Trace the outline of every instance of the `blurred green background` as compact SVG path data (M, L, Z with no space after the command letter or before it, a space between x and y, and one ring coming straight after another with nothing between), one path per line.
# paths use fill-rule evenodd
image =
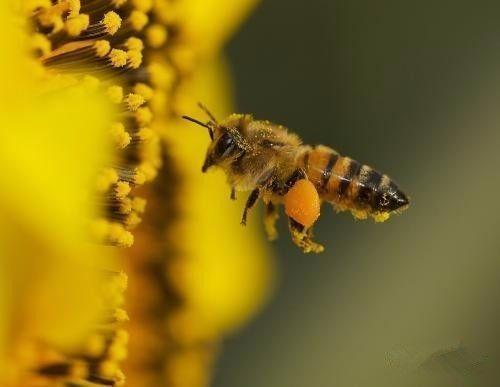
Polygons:
M274 299L250 325L226 342L222 358L217 365L215 387L261 387L454 386L500 386L500 129L500 3L496 1L402 1L266 0L233 40L228 50L235 77L239 110L280 123L298 133L309 144L323 143L393 176L412 198L412 207L402 216L396 216L383 224L354 221L349 214L336 214L325 205L315 234L327 251L319 256L303 255L290 241L284 222L280 223L281 237L274 247L278 260L280 279ZM263 216L260 209L252 216Z

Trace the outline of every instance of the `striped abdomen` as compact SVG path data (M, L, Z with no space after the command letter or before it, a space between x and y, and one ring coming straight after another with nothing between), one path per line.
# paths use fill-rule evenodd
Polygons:
M320 145L313 148L305 148L299 159L299 166L305 170L309 178L316 187L322 199L332 203L339 210L350 210L357 218L366 218L369 214L377 220L385 220L389 213L402 209L407 206L409 202L406 196L388 176L381 173L348 157L342 156L330 148Z

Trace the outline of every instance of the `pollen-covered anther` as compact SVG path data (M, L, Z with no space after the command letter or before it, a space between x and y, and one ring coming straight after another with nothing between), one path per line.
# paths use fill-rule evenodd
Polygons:
M93 357L97 357L101 356L104 352L106 347L106 345L104 337L98 334L93 334L86 340L85 347L85 353L89 356Z
M109 60L113 67L124 67L127 63L128 57L127 52L119 49L112 49L110 53L109 54Z
M115 322L125 322L129 320L129 317L127 313L124 309L120 308L116 308L113 312L113 313L112 317Z
M108 351L108 355L112 360L120 362L126 359L128 352L127 354L127 349L125 345L123 343L119 342L113 342L109 348Z
M65 28L68 35L74 37L78 36L85 30L89 27L89 15L85 14L78 14L80 15L70 17L66 20L65 24Z
M174 2L162 0L158 1L155 1L154 8L154 12L155 18L164 24L170 25L176 22L178 18L179 14L178 9L179 9L178 2Z
M129 247L133 245L134 239L133 235L129 231L125 230L124 226L122 224L115 222L110 222L105 219L98 219L93 221L90 228L91 235L95 241L120 247Z
M115 185L115 190L114 190L116 197L120 199L124 198L130 194L131 188L129 183L124 181L118 181Z
M138 94L144 97L145 100L148 101L152 98L154 94L154 90L148 85L144 83L136 83L133 89L134 93Z
M36 33L32 35L31 40L31 47L35 50L39 50L42 56L48 55L51 51L52 49L52 44L50 40L44 35L39 33Z
M52 29L51 33L56 33L60 31L64 28L64 22L62 18L62 12L54 6L42 11L38 16L38 20L41 25L48 28L51 27Z
M103 361L99 364L99 366L98 371L100 376L109 379L113 380L119 371L119 369L118 365L115 361L108 359Z
M155 134L151 129L147 127L140 128L136 135L138 140L141 141L147 141L153 138Z
M151 63L148 67L148 71L150 75L152 84L158 88L165 89L170 89L175 79L175 73L172 67L166 63L162 63L157 61Z
M142 40L136 37L129 37L125 43L125 46L130 50L135 50L142 51L144 48L144 44Z
M135 211L140 214L144 213L146 207L147 201L143 198L138 197L134 197L132 200L132 209Z
M135 113L135 117L138 125L140 126L144 126L150 124L153 118L153 114L150 109L150 108L146 106L147 107L142 107L138 109Z
M135 11L132 11L128 19L129 22L132 28L136 31L142 31L143 28L148 24L149 20L149 19L148 15L143 12L137 10L133 10Z
M128 231L124 228L122 224L114 222L113 223L107 222L105 232L102 236L104 237L101 240L107 243L120 247L129 247L133 245L134 239L133 235Z
M125 98L124 102L126 103L129 110L134 112L138 110L146 101L144 97L141 95L133 93L129 93Z
M128 285L128 277L126 273L122 271L116 273L113 277L112 285L115 289L118 292L122 293L127 289ZM128 334L125 330L120 330L116 332L116 335L125 335L127 338L128 341Z
M123 88L120 86L114 85L107 88L107 94L110 101L116 104L123 102L124 93L123 92Z
M154 24L147 28L146 33L146 37L148 45L153 48L158 48L165 44L168 38L168 32L165 26L160 24Z
M96 188L98 192L104 192L108 190L112 185L117 183L119 178L117 171L113 168L106 168L98 175L96 184Z
M135 171L134 177L133 179L133 183L137 185L141 185L144 184L147 180L147 178L145 174L141 170L137 168Z
M129 145L131 141L131 137L129 133L125 130L125 126L120 122L115 122L117 123L112 124L110 131L113 139L115 143L118 147L122 149Z
M123 6L125 4L126 4L128 0L111 0L111 2L115 8L119 8Z
M127 198L122 199L117 209L120 214L124 214L127 215L132 211L133 207L133 202L131 198L129 197L125 197Z
M115 12L114 11L110 11L105 14L101 22L105 27L105 31L110 35L114 35L119 29L121 27L122 21L121 17Z
M126 229L131 230L135 228L140 224L142 220L137 213L133 212L129 214L125 220L125 223Z
M143 58L142 52L138 50L129 50L127 52L129 67L133 69L137 69L141 66Z
M184 74L192 72L196 65L198 59L196 51L190 46L186 45L179 45L171 48L170 52L170 56L171 60L176 68Z
M158 173L158 169L157 168L153 163L149 162L144 162L139 165L138 170L142 172L146 178L146 181L151 181L156 177Z
M149 12L152 9L153 5L153 0L132 0L132 5L138 10L145 13Z
M105 40L99 40L94 43L94 47L96 54L99 58L104 58L110 52L111 48L109 41Z

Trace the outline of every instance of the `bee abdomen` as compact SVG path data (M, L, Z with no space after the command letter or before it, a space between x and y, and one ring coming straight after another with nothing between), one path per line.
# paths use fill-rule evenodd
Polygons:
M408 203L407 199L397 186L388 176L381 173L348 157L342 156L332 149L321 145L305 151L301 157L300 161L309 178L316 187L322 199L332 203L340 210L351 210L361 217L365 217L370 214L391 212Z

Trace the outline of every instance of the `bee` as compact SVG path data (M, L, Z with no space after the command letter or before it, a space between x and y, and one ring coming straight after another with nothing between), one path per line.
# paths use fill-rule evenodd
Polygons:
M231 199L236 199L236 191L250 191L240 223L246 225L248 212L261 198L265 206L265 214L264 223L267 235L271 241L277 237L276 222L280 205L284 205L292 241L306 253L313 252L318 253L324 250L322 245L313 241L313 226L319 216L322 202L329 202L337 212L349 210L356 219L372 218L377 222L384 222L392 213L400 213L409 206L409 199L391 178L332 149L323 145L310 146L304 144L296 134L290 132L283 126L261 120L256 120L250 114L233 114L219 122L207 108L200 104L200 108L207 114L209 121L203 122L188 116L181 117L207 129L211 141L207 150L202 173L213 167L221 168L225 173L231 188Z

